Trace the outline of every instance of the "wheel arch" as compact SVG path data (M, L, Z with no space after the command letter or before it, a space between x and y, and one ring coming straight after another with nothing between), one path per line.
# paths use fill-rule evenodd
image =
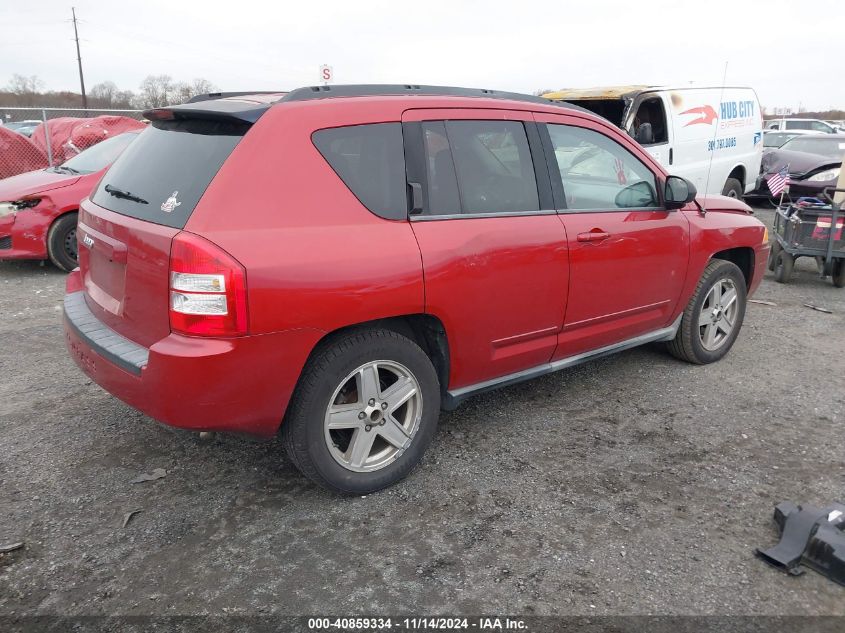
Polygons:
M741 185L743 193L745 192L746 184L746 167L742 164L737 164L731 171L728 176L728 179L733 178L739 181Z
M443 322L437 317L428 313L418 313L388 317L347 325L328 332L318 341L309 355L309 360L339 338L353 332L372 329L385 329L393 331L412 340L424 351L431 361L437 374L442 396L448 391L450 370L450 351L447 333Z
M49 227L52 227L56 222L70 214L79 214L79 208L74 208L72 207L67 209L62 210L61 212L54 216L50 223Z
M744 277L746 284L746 289L750 289L751 284L754 276L755 256L754 249L750 247L736 247L716 252L711 256L710 261L717 259L729 261L738 266Z

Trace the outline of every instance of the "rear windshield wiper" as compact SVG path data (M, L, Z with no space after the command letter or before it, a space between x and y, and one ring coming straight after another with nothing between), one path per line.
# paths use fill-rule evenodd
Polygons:
M144 204L148 204L148 201L144 200L144 199L134 195L129 192L122 190L108 184L103 188L106 192L115 197L132 201L137 203Z

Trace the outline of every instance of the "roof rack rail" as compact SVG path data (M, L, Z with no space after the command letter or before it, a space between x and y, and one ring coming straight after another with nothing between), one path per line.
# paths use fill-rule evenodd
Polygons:
M330 86L326 85L305 87L293 90L279 100L281 102L293 102L338 97L409 95L446 96L475 97L515 100L519 101L559 106L562 102L556 102L537 96L495 90L407 84L349 84ZM569 107L578 108L570 104L565 104Z
M282 91L256 91L227 92L214 92L196 95L190 98L186 103L193 103L226 98L252 95L269 94L278 94Z

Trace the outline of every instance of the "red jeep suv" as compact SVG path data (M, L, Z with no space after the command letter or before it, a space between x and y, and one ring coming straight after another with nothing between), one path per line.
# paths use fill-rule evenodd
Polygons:
M720 196L698 197L691 182L667 174L640 146L604 119L579 108L534 97L492 91L405 85L313 87L278 94L206 95L190 103L145 112L151 124L118 159L79 210L79 268L69 276L63 310L67 342L75 362L99 385L134 407L167 424L188 429L273 436L280 428L291 459L311 480L341 493L363 494L397 482L417 464L434 435L440 409L450 409L469 396L649 342L664 341L673 355L694 363L712 363L728 353L742 326L747 297L761 281L768 252L766 229L742 202Z

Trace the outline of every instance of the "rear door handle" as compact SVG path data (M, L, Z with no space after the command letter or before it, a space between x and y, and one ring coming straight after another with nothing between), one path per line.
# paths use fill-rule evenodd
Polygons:
M579 233L577 236L577 240L580 242L596 242L604 240L608 238L610 234L599 229L594 229L589 232Z

